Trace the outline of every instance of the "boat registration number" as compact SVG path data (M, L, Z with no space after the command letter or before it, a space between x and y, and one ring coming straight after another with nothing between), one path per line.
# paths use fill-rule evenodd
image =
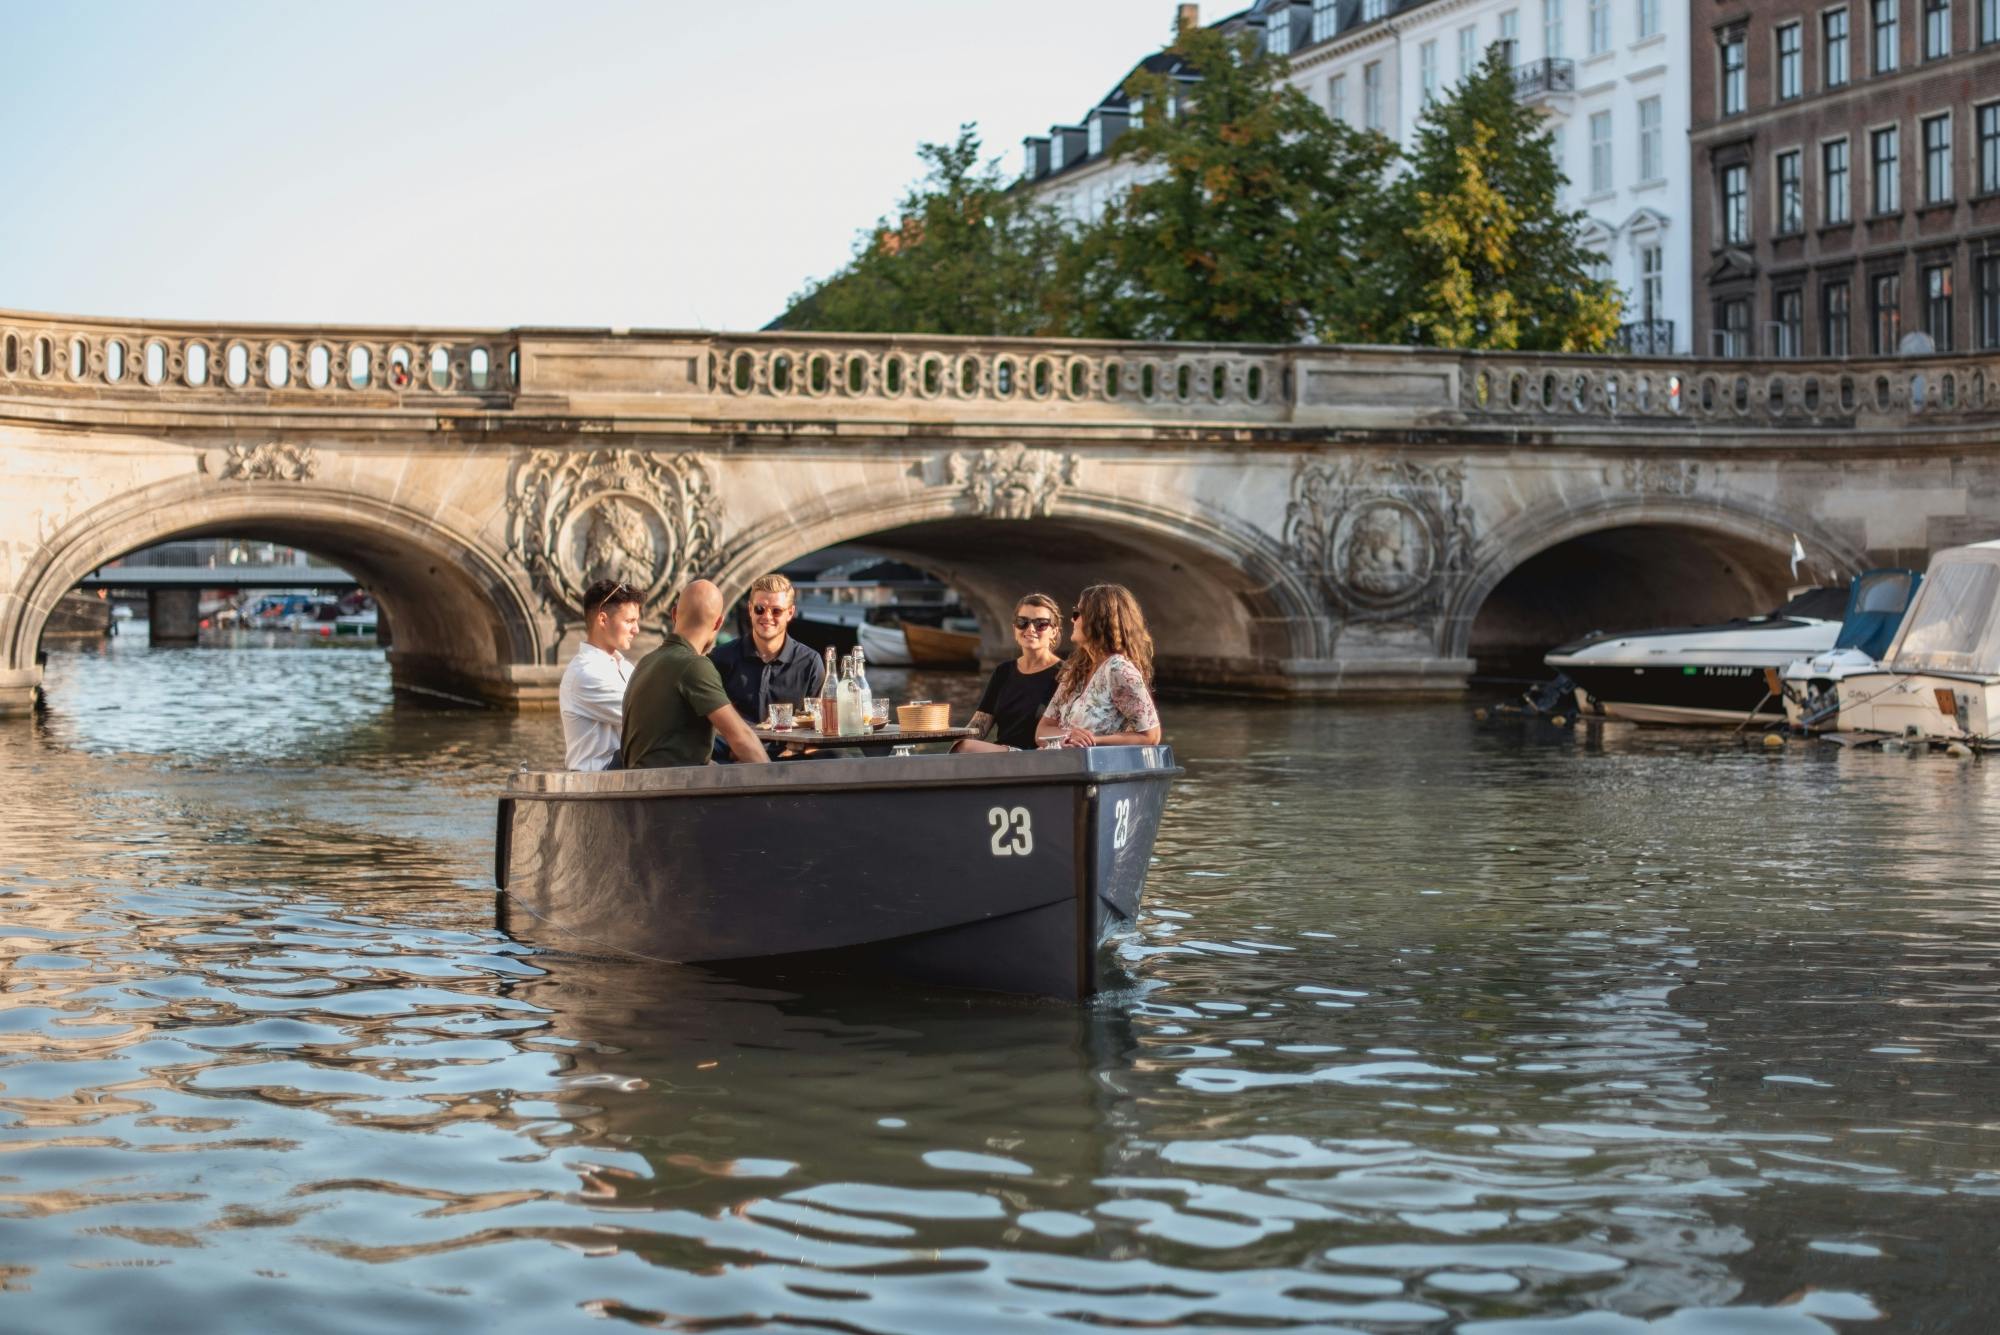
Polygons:
M996 807L989 809L987 820L992 829L991 850L994 857L1027 856L1033 853L1033 838L1031 814L1026 807Z

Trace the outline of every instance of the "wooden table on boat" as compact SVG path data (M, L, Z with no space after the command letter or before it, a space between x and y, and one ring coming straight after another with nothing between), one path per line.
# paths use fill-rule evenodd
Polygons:
M906 730L894 724L866 733L841 734L826 736L814 730L795 728L783 731L761 726L751 729L760 741L773 744L819 747L825 749L886 749L892 746L951 741L978 736L976 731L968 727L949 727L937 729Z

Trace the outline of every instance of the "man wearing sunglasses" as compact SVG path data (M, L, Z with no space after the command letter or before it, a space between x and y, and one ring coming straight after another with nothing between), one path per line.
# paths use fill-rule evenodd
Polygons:
M564 671L559 690L559 707L563 727L567 768L574 770L605 770L619 751L625 692L633 665L626 657L640 626L642 596L623 582L603 578L584 591L585 640Z
M825 677L824 661L817 652L789 636L788 627L796 613L796 592L790 580L778 573L759 576L751 585L748 602L750 635L714 648L708 655L721 675L726 693L739 714L753 725L769 718L772 702L793 703L818 696ZM718 742L718 759L728 758ZM775 746L766 749L774 756L783 749Z

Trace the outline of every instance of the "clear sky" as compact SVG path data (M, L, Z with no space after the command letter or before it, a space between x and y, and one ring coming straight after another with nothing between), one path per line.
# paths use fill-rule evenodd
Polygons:
M888 211L917 172L916 143L953 138L960 121L976 121L990 151L1016 171L1021 136L1078 118L1171 31L1173 0L543 0L278 3L0 0L0 307L110 316L299 322L755 328L779 312L801 284L844 263L857 232Z

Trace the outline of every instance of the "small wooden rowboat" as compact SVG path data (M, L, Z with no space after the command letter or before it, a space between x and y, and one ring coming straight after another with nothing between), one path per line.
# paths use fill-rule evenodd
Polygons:
M535 943L581 953L636 956L664 962L760 962L906 978L969 988L1081 998L1105 985L1097 947L1136 913L1169 785L1178 773L1170 747L1107 746L1004 754L892 756L757 766L711 766L612 772L522 772L499 801L496 870L500 928Z
M966 633L905 622L900 627L906 642L909 663L922 667L945 667L978 666L980 638L976 633Z

